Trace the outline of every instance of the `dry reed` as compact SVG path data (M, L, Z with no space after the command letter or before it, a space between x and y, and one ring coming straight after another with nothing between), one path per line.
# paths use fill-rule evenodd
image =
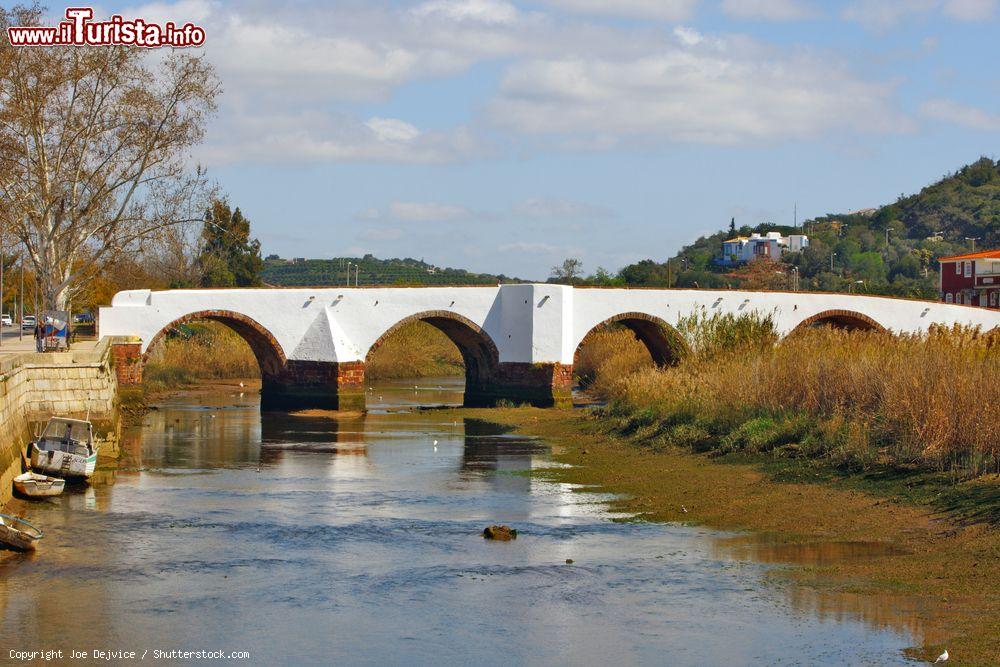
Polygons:
M188 324L173 331L152 351L144 373L146 385L154 389L172 388L207 379L255 378L260 376L259 365L249 345L237 334L223 324L207 321ZM366 363L366 376L372 380L396 378L459 375L465 373L462 358L456 346L441 332L432 326L422 322L414 322L402 327L369 356Z
M793 456L821 456L847 466L923 466L983 473L1000 470L1000 350L989 338L965 329L937 330L925 336L900 336L823 328L804 331L775 344L769 335L728 345L706 345L675 368L616 374L616 381L602 380L614 404L610 411L624 428L671 442L720 451L777 452Z

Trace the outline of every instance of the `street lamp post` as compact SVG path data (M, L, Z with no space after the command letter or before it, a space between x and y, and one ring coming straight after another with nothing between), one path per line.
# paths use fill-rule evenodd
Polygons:
M831 273L835 273L834 264L834 259L836 255L836 253L835 252L831 252L830 265L830 269Z
M965 237L965 240L968 240L972 242L972 252L975 253L976 251L976 241L981 239L981 237Z

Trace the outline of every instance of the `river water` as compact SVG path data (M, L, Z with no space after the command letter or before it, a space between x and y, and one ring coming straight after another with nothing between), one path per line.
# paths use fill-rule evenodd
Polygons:
M900 650L919 641L913 621L870 602L823 597L774 585L765 578L777 564L745 547L745 538L698 527L622 521L607 511L606 498L527 474L551 464L546 443L506 433L490 424L407 407L460 401L460 386L444 379L378 386L369 397L369 415L337 421L323 416L261 416L255 396L231 390L169 399L123 439L124 456L118 463L106 462L91 486L18 508L48 532L37 553L0 560L3 660L10 660L8 650L112 650L153 651L247 651L253 664L596 664L738 665L747 664L904 664ZM491 523L509 523L521 532L508 544L483 540L480 531Z

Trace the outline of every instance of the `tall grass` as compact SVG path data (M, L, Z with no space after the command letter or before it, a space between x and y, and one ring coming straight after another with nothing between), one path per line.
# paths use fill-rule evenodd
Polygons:
M206 321L184 325L169 333L150 353L150 358L144 370L144 385L153 390L171 389L201 380L260 377L259 365L251 349L240 336L221 323ZM381 346L370 355L366 364L366 376L373 380L397 378L451 375L461 375L465 372L462 358L456 346L441 332L425 322L413 322L402 327Z
M166 336L149 352L150 356L143 373L145 386L154 390L181 386L200 380L234 378L256 378L260 375L258 362L248 344L237 334L223 324L207 321L184 325Z
M366 378L373 380L416 377L464 375L464 364L459 350L446 335L431 325L418 320L405 325L398 330L368 356L365 370Z
M618 374L602 380L613 403L609 413L625 431L641 434L653 443L687 445L701 450L781 453L785 455L821 457L843 466L865 468L877 465L930 467L980 473L1000 471L1000 348L988 338L968 329L935 330L926 335L893 337L883 334L814 328L778 342L772 327L736 319L729 321L703 321L681 329L695 351L677 367Z
M629 329L621 326L613 325L606 328L589 334L580 347L574 361L574 372L580 385L598 395L605 396L616 379L653 366L652 358L644 346Z

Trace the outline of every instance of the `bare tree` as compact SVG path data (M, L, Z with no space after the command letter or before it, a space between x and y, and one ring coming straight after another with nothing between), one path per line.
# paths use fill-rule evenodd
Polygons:
M13 47L7 39L6 26L38 24L41 11L36 7L0 11L0 223L23 245L34 268L43 307L64 309L71 292L95 267L121 256L140 252L143 245L181 222L199 219L206 204L201 194L207 184L202 170L188 167L189 149L202 139L207 118L213 112L220 87L211 65L201 56L176 51L163 58L134 47Z
M552 277L561 282L573 283L573 281L581 276L583 265L581 260L573 258L567 258L560 266L552 267Z

